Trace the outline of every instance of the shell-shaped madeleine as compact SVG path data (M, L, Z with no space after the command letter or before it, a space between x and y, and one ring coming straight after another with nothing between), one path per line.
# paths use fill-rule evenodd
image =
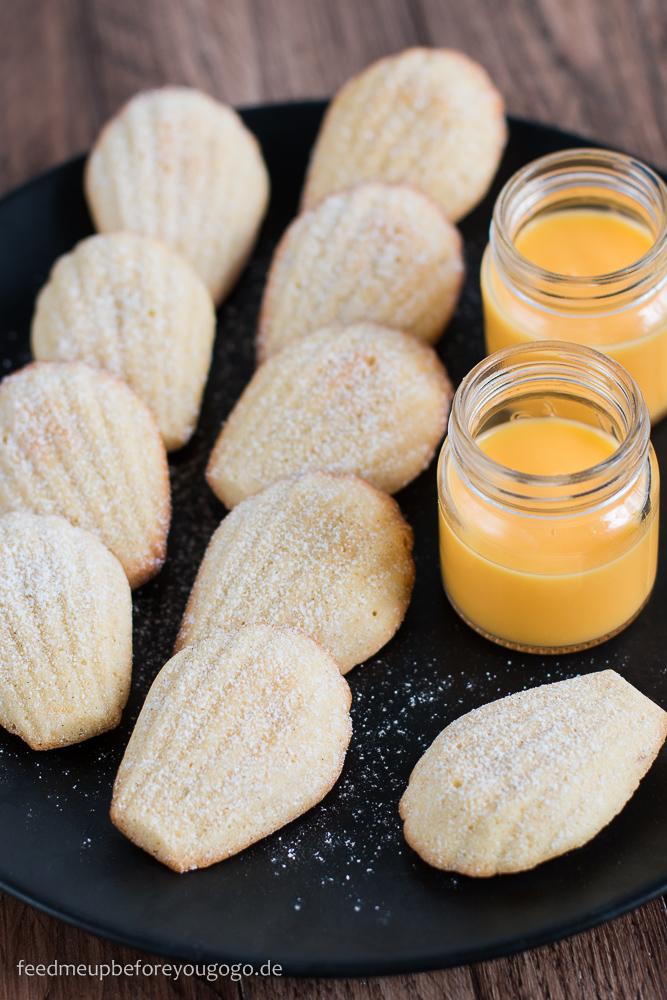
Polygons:
M406 333L365 323L343 328L327 328L290 344L259 367L238 401L217 440L207 467L207 479L215 494L229 507L285 476L319 470L357 474L388 493L398 491L428 466L445 428L451 395L451 385L434 350Z
M210 362L215 326L213 303L204 283L182 256L153 239L120 232L88 237L55 263L48 282L38 296L32 327L32 350L38 361L79 361L108 370L123 379L151 408L168 451L186 444L195 429Z
M57 517L18 512L0 516L0 662L0 725L25 740L33 749L42 750L76 743L116 727L128 696L132 661L132 608L129 584L120 563L95 536Z
M412 48L375 62L343 86L329 106L312 154L303 195L303 205L308 208L328 194L367 180L375 179L411 185L429 195L453 222L459 220L483 198L496 172L507 137L503 100L484 69L462 53L445 49Z
M457 719L443 730L415 767L400 804L406 840L430 865L476 877L526 870L588 842L621 811L649 769L667 735L667 714L611 669L527 690L485 705Z
M154 418L146 406L125 383L104 371L77 363L36 362L5 378L0 385L0 513L24 509L40 514L60 514L72 523L97 535L120 561L133 588L156 575L164 562L170 518L170 492L166 454Z
M203 867L233 855L309 810L326 795L340 775L351 734L349 689L331 656L297 630L250 625L234 633L217 633L177 654L163 667L151 687L126 750L114 785L111 820L129 839L178 872Z
M230 291L251 252L268 202L269 180L257 141L232 108L198 91L183 87L167 87L137 94L107 123L96 141L85 168L85 193L97 229L101 231L129 230L159 239L183 253L203 279L217 303Z
M258 339L258 353L262 360L292 341L329 324L368 321L403 330L431 343L439 338L457 303L464 272L460 235L434 202L417 191L405 186L369 183L332 195L294 220L281 239L272 261L261 309Z
M297 627L330 651L344 673L379 650L397 631L408 607L414 580L411 531L394 500L357 477L314 473L278 482L237 506L222 522L209 543L189 599L177 643L177 649L196 641L218 628L233 629L252 621Z

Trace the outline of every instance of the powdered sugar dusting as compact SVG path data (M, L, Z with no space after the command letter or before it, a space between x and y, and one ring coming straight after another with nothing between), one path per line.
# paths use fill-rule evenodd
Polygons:
M198 91L183 87L167 87L135 95L101 131L89 159L86 174L86 193L99 230L103 231L130 230L159 239L183 253L205 281L216 302L229 291L254 243L268 201L269 179L256 141L231 108Z
M429 947L432 954L449 954L450 936L472 913L484 920L484 900L492 889L495 912L525 914L524 900L544 897L555 882L575 894L578 879L600 900L607 875L620 874L619 860L628 857L651 877L662 877L660 843L663 830L656 809L666 768L663 754L646 780L647 787L591 846L533 874L486 884L430 869L404 844L396 806L413 766L441 729L464 711L516 690L610 665L659 702L667 689L664 583L660 575L655 597L635 626L597 651L557 659L506 653L477 637L459 621L443 595L438 571L434 467L399 495L400 506L416 534L417 584L404 626L380 655L350 674L355 731L342 778L322 804L271 837L213 868L180 879L125 841L109 823L108 811L114 775L151 681L169 657L198 564L225 511L204 483L204 468L221 420L228 414L252 374L257 311L273 247L296 212L303 165L320 116L317 108L301 108L288 153L271 123L266 150L279 169L266 231L235 295L226 303L200 423L189 446L171 456L174 519L166 564L159 576L135 593L135 658L131 698L118 730L71 748L35 755L11 735L0 733L0 784L3 830L22 851L11 849L13 875L38 900L51 885L53 899L65 907L75 898L79 912L96 921L101 914L118 935L127 934L131 912L142 911L133 929L164 937L182 934L181 914L187 913L188 931L181 939L186 949L193 933L214 953L248 955L257 946L257 913L272 914L271 944L302 968L307 949L328 939L333 962L345 955L392 957L387 941L400 942L399 962ZM485 213L476 213L463 222L470 279L440 350L451 374L457 380L482 356L481 312L476 274L487 238ZM81 186L78 165L57 180L72 186L69 225L35 244L28 230L16 249L27 287L37 292L55 258L89 232L89 219L75 197ZM3 371L26 364L32 299L11 293L2 316ZM55 885L52 845L57 841L59 857L68 859L66 878ZM255 122L277 121L278 111L258 111ZM114 913L106 908L107 897L129 901ZM526 126L516 126L519 140L540 135ZM520 140L506 164L510 170L521 151ZM29 227L35 216L14 212ZM624 866L625 884L632 893L632 881ZM656 428L656 447L662 447L661 428ZM548 137L539 151L548 152Z
M123 382L105 373L78 363L34 363L5 379L0 386L0 512L27 509L39 514L61 514L72 523L98 535L122 563L133 586L153 575L163 562L170 517L166 456L153 419L147 408Z
M194 430L210 361L215 322L212 300L204 284L184 258L159 242L134 234L122 232L92 236L56 262L49 281L39 294L32 326L32 345L38 361L81 361L105 369L122 378L150 407L168 449L183 446Z
M380 488L392 493L406 485L428 465L445 428L451 393L448 379L433 350L405 334L368 323L322 330L282 350L260 367L244 392L223 429L212 454L207 476L211 485L229 506L290 474L320 470L358 474Z
M332 103L312 156L305 189L305 204L311 205L330 192L346 188L367 178L410 184L430 195L453 221L462 217L483 196L495 173L507 136L502 98L481 66L459 52L413 47L397 55L378 60L344 86Z
M129 587L121 565L96 537L71 526L65 519L20 512L0 516L0 614L4 625L0 637L0 723L36 748L48 748L83 740L115 726L128 696L131 668L131 604Z
M667 734L667 714L614 672L606 670L524 691L477 708L454 721L438 737L416 766L401 804L408 840L430 863L473 875L522 870L586 842L622 808L651 764Z
M459 232L448 223L435 204L410 187L369 183L330 196L310 211L297 216L284 235L274 255L262 304L258 341L260 357L265 358L298 339L332 323L349 324L366 321L401 329L426 341L436 342L456 306L463 278L463 261Z
M369 657L390 639L403 619L412 591L414 568L411 556L412 534L394 501L355 477L317 473L282 481L239 505L222 523L210 543L196 580L179 636L180 647L220 627L235 628L253 620L299 627L333 653L343 672Z
M349 690L332 658L311 640L291 629L251 625L231 634L218 632L181 652L163 668L151 689L118 772L112 809L113 820L129 837L178 871L198 867L231 855L278 828L319 801L339 776L350 735Z

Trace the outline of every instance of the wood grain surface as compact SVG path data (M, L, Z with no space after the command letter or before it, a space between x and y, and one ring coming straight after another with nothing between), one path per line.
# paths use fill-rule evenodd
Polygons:
M102 123L132 92L163 82L191 83L236 104L330 94L343 80L377 57L415 43L459 47L486 66L507 98L509 111L586 133L612 146L626 148L665 167L667 163L667 0L0 0L0 192L88 147ZM438 973L359 981L252 980L207 982L202 977L174 982L159 974L151 977L29 979L18 975L17 962L133 962L145 956L83 934L8 897L0 897L0 1000L49 1000L223 997L259 1000L318 997L322 1000L405 998L468 1000L576 1000L590 998L661 1000L667 995L667 907L660 899L610 924L561 943L506 959Z

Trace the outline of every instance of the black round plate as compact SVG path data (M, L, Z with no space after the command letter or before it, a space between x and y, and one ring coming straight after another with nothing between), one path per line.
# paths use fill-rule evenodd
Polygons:
M121 836L107 820L113 777L149 684L169 657L187 595L208 540L225 511L205 485L203 469L217 430L253 371L253 336L263 283L273 247L295 212L308 155L325 107L320 102L250 109L243 116L261 141L272 178L271 208L258 245L241 283L221 311L215 354L199 427L191 444L171 458L174 517L167 564L158 578L135 594L135 661L132 697L117 731L70 749L37 754L6 733L0 737L0 885L12 894L87 930L150 951L197 961L277 961L291 974L350 975L422 970L478 960L541 944L613 917L667 889L667 755L663 753L624 812L588 846L527 873L487 880L454 877L426 866L403 842L396 805L414 763L444 725L475 706L526 687L606 667L617 669L648 696L667 706L667 568L663 564L652 600L637 622L619 637L591 652L551 659L506 652L477 636L458 619L443 596L438 570L435 465L398 496L416 535L417 583L410 610L399 634L378 656L349 675L353 696L354 733L342 779L322 804L275 835L220 865L187 875L174 875ZM54 260L92 230L82 194L82 159L77 159L28 184L0 202L0 363L5 373L29 361L29 325L35 297ZM582 139L527 122L511 121L509 145L492 192L463 223L468 277L460 306L440 350L456 383L481 356L483 348L478 273L493 202L503 182L525 162L556 149L582 144ZM667 460L667 421L654 432L659 459Z

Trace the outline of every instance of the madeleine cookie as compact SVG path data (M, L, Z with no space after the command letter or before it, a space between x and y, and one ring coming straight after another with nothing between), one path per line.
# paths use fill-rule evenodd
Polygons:
M32 350L38 361L80 361L106 369L121 378L145 401L153 413L168 451L186 444L195 429L210 362L215 326L213 303L205 285L183 257L158 242L135 234L119 232L87 238L56 262L48 282L39 295L32 324Z
M170 493L166 455L154 419L145 404L121 381L106 372L78 363L36 362L0 382L0 513L24 509L40 514L60 514L72 523L95 533L118 558L134 588L157 574L164 561L170 517Z
M117 726L128 696L132 661L132 610L130 588L120 563L94 535L73 526L60 517L43 517L23 511L0 516L0 615L4 624L0 632L0 725L21 738L37 751L77 743Z
M481 200L495 175L507 137L503 100L484 69L464 54L448 49L412 48L377 61L344 85L329 106L312 154L303 195L303 205L308 208L327 195L369 179L409 184L429 195L453 222L461 218Z
M141 93L132 98L102 130L86 163L85 193L97 229L103 232L129 230L160 239L182 253L202 277L217 303L230 291L251 252L268 203L269 182L259 145L233 109L196 90L173 86Z
M521 692L475 709L447 726L417 763L399 806L406 840L429 865L473 876L488 876L525 870L587 843L621 811L649 769L667 735L667 714L611 669Z
M257 350L262 360L288 343L329 324L368 321L401 329L431 343L438 339L456 306L464 273L460 234L434 203L414 189L371 182L331 196L295 219L283 236L273 258L261 308Z
M327 794L340 775L351 734L349 689L331 656L307 637L292 629L253 625L231 634L218 632L177 654L163 667L151 687L122 760L114 787L111 820L128 838L177 872L205 867L245 849L309 810Z
M297 627L332 653L343 674L378 651L397 631L407 610L414 580L411 529L403 519L396 502L357 477L315 473L277 483L240 504L222 522L209 543L189 599L176 646L178 650L219 628L234 629L249 621Z
M207 482L228 508L282 477L317 470L354 473L389 493L401 489L427 467L444 432L452 391L444 369L431 347L404 333L367 323L343 328L327 328L289 345L258 368L238 401L217 440L207 467Z

